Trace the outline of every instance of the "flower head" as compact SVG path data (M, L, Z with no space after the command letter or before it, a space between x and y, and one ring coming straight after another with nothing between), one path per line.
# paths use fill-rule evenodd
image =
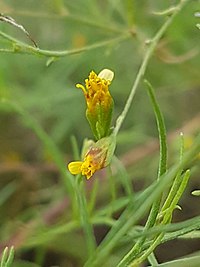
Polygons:
M116 144L115 137L111 136L109 137L103 138L90 146L85 155L83 161L77 161L71 162L68 164L68 168L71 173L75 175L80 174L85 175L87 179L90 179L95 172L105 167L110 163L115 147Z
M69 163L68 167L70 172L75 175L81 173L81 174L86 176L87 179L91 178L92 175L98 170L104 167L104 161L103 157L102 160L99 155L100 153L100 151L90 149L92 150L89 150L83 161L77 161Z
M82 89L85 97L87 106L86 115L89 122L92 130L96 139L98 140L108 135L109 135L113 106L113 100L110 94L109 90L109 86L115 74L110 70L104 68L98 75L93 71L90 72L88 79L85 80L85 86L77 83L76 87Z

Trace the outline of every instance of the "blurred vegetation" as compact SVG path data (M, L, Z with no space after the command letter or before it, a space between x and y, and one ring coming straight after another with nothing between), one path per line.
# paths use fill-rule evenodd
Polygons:
M1 0L0 5L0 12L13 18L27 30L40 49L52 51L79 50L80 52L58 57L32 53L19 53L16 48L13 54L3 49L13 49L13 43L0 34L0 148L0 212L1 216L0 231L0 254L6 246L15 248L14 267L61 266L59 267L83 266L88 258L85 239L79 219L80 207L77 203L85 203L84 199L76 199L81 191L86 191L87 207L90 223L94 224L95 241L99 244L123 210L133 192L137 196L156 179L159 155L158 136L154 113L143 82L140 83L129 112L117 137L117 158L112 161L113 179L109 179L109 170L102 170L77 189L75 179L67 172L66 164L80 153L84 138L93 138L85 117L85 105L81 91L75 88L75 83L83 83L91 70L98 72L105 68L115 71L115 77L111 86L111 92L115 102L113 125L123 109L150 40L163 24L169 15L158 13L177 4L179 1L161 1L105 0L101 1L79 0L75 1L59 0L28 1L22 0ZM176 17L158 44L146 71L145 78L150 81L155 89L155 94L165 120L169 153L168 164L173 167L179 157L180 131L184 133L185 150L189 152L200 129L200 112L199 108L200 90L199 71L200 67L199 52L200 31L195 25L200 22L199 16L194 16L200 6L198 0L189 2ZM184 170L191 168L191 178L179 204L183 209L174 211L173 224L199 216L199 197L191 195L191 191L200 189L199 175L200 171L199 156L197 152L196 157L184 166ZM197 237L180 238L162 244L155 250L159 263L194 253L200 254L199 226L194 229ZM129 231L110 254L104 266L115 266L131 247L134 242ZM9 24L0 21L0 31L31 46L31 42L23 32ZM141 230L139 224L144 225L149 210L143 215L136 226ZM168 265L171 266L197 266L195 256L188 265ZM125 176L128 184L122 184Z

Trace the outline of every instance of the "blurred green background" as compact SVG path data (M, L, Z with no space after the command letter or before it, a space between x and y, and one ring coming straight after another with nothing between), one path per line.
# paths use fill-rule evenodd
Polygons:
M147 42L165 21L165 16L157 15L153 12L164 10L178 1L133 1L105 0L101 1L81 0L72 1L66 0L25 0L0 0L0 12L12 17L26 28L41 49L61 51L75 49L118 37L129 31L131 36L121 41L113 42L105 46L57 59L47 66L48 58L43 56L12 53L0 53L0 98L11 100L28 112L46 132L51 140L57 145L66 163L73 159L72 146L72 135L76 138L80 150L84 137L93 138L85 117L85 102L81 91L75 88L75 83L82 83L92 69L98 73L105 68L115 71L115 77L110 89L115 102L114 118L113 123L122 110L130 91L147 46ZM0 112L0 252L7 245L13 244L17 247L15 266L81 266L85 258L83 237L80 231L72 231L65 235L56 234L56 227L70 220L71 209L59 170L55 164L53 156L30 128L28 122L1 104ZM149 65L145 76L154 86L157 98L165 119L169 141L170 156L168 160L170 165L178 156L178 137L181 128L185 131L186 149L192 144L195 134L199 132L200 118L200 57L200 32L196 25L200 18L193 16L200 8L200 1L191 1L174 21L159 44ZM157 170L158 152L156 137L158 136L153 111L143 83L141 83L136 94L131 109L119 134L116 153L125 166L136 191L153 180ZM177 211L175 215L175 222L200 214L198 199L190 195L191 191L199 187L199 161L197 160L193 176L183 200L183 212ZM181 242L182 246L170 255L166 253L168 249L167 244L158 250L160 262L198 250L200 246L199 240ZM31 44L22 32L8 24L0 22L0 30L24 42ZM109 190L104 189L99 196L97 207L106 205L109 200ZM54 229L53 237L40 243L39 237L44 227L45 231ZM107 230L106 226L96 228L96 237L99 242ZM1 36L0 48L7 48L12 45ZM91 181L88 186L89 191L96 181ZM178 241L169 246L181 246ZM123 195L123 190L119 187L119 194ZM31 242L34 233L38 237Z

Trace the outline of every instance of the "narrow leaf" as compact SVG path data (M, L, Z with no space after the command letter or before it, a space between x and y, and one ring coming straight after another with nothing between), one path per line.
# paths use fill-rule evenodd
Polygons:
M6 247L3 252L2 254L1 263L0 267L5 267L6 261L8 254L8 247Z
M194 190L194 191L190 193L194 196L200 196L200 190Z
M179 266L184 267L199 267L200 259L200 254L199 256L189 257L185 258L172 261L165 263L160 264L153 267L181 267Z
M11 267L12 262L13 264L14 256L14 248L13 245L10 249L6 264L6 267Z
M164 119L160 110L159 106L155 97L154 91L152 85L146 80L144 81L147 86L148 93L152 103L156 119L159 134L160 148L160 157L159 168L158 177L165 173L167 168L167 150L166 135L166 131L165 126Z

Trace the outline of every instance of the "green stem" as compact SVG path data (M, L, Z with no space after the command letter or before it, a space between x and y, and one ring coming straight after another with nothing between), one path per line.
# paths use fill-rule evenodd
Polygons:
M130 197L131 200L132 198L134 193L133 188L133 186L131 182L130 177L129 177L126 169L123 165L121 161L114 155L113 158L114 165L116 166L117 172L118 175L121 183L122 187L124 187L124 191L126 192L126 195Z
M96 243L93 231L93 229L89 216L87 208L87 205L85 193L83 181L82 178L80 181L80 174L77 178L76 192L78 204L79 204L80 220L85 236L86 244L88 252L88 256L92 256L94 252L96 247Z
M158 262L153 252L148 256L148 260L152 267L153 266L159 265L158 264Z
M110 214L109 213L110 217L111 217L114 211L114 203L117 198L117 193L116 182L112 173L111 165L110 167L109 165L108 170L109 183L111 195L111 203L109 212Z
M128 112L131 106L135 93L140 82L145 73L150 59L159 41L165 32L171 24L176 16L184 6L189 0L181 0L178 6L174 9L174 13L167 20L156 34L153 39L151 39L149 46L146 51L144 58L138 72L134 83L124 108L121 114L118 118L116 122L116 125L114 130L114 134L117 135Z
M162 243L172 240L180 236L193 231L197 229L200 229L200 216L198 216L191 219L178 223L162 225L154 226L154 227L144 231L141 233L142 232L137 232L131 235L130 239L136 239L142 236L141 235L141 234L147 236L145 237L150 237L154 235L159 234L163 232L167 233L165 237L163 238ZM145 248L151 243L150 241L146 243L145 244Z
M7 49L1 48L0 51L0 53L14 53L16 52L12 49Z
M150 247L145 251L141 257L135 260L130 264L127 266L132 267L136 267L143 261L148 257L161 241L164 235L164 233L162 233L157 237L156 238Z
M96 43L80 48L67 50L59 51L44 50L37 47L34 47L27 44L1 31L0 32L0 36L1 36L9 41L13 44L13 50L7 49L0 50L0 52L9 52L22 54L39 55L45 56L48 57L57 57L55 58L64 57L70 55L76 54L90 50L109 45L109 44L118 43L118 42L128 38L131 34L126 33L118 37L114 38L104 41Z

